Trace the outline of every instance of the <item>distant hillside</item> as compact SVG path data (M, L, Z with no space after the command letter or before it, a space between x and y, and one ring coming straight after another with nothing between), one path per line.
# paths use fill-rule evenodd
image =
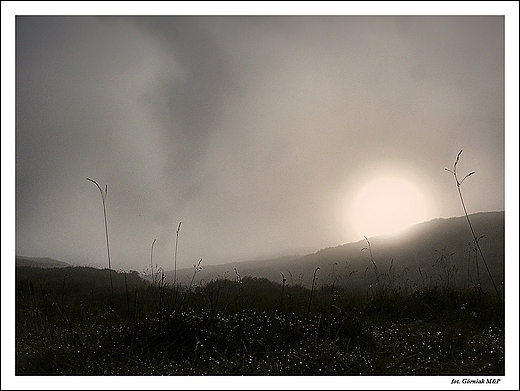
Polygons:
M16 268L15 272L17 292L22 292L29 293L31 284L48 293L52 292L60 296L65 283L68 292L76 294L107 294L111 290L110 273L109 269L98 269L90 267L69 266L67 267L35 267L21 266ZM122 272L112 271L113 288L115 292L125 292L134 288L146 286L147 284L136 271L126 272Z
M16 267L23 267L27 266L31 267L50 268L57 268L70 267L71 265L65 262L49 258L37 258L33 257L15 256L16 263Z
M485 290L494 290L485 266L473 243L466 216L444 219L436 219L412 226L398 235L378 236L369 238L370 245L379 276L380 283L396 289L414 289L422 286L447 284L462 287L473 286L479 282ZM241 277L248 276L263 277L282 283L282 272L287 284L297 284L310 287L314 271L318 266L317 279L318 286L335 284L355 288L364 288L376 282L376 273L370 257L367 242L363 240L327 249L303 256L292 256L268 260L240 262L206 267L202 261L202 269L196 276L194 284L204 283L217 278L237 279L235 269ZM504 255L504 212L473 213L470 218L477 237L482 236L479 242L491 273L499 290L503 290L505 256ZM180 283L187 284L190 280L194 269L179 269L177 273ZM168 280L172 280L173 272L167 272L166 276Z

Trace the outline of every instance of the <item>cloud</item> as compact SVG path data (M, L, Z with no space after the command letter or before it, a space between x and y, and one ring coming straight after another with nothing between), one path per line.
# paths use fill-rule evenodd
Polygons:
M173 258L175 231L180 220L179 266L186 267L203 257L206 264L299 251L311 251L357 239L346 211L360 188L382 172L404 176L428 195L430 218L461 215L451 179L443 171L464 148L464 169L478 172L467 193L472 212L504 209L503 17L18 17L17 21L16 246L19 255L48 256L68 261L103 264L105 255L100 194L86 177L108 185L107 210L115 268L143 268L155 238L154 257L167 266Z

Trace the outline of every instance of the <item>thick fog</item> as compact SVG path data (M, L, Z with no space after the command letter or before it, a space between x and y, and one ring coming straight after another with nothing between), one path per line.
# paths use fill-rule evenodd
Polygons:
M422 192L427 208L425 219L463 215L454 179L444 168L451 168L459 150L464 150L458 165L461 174L476 172L462 184L468 212L505 210L504 16L385 16L233 17L83 17L16 17L16 255L56 258L74 264L106 267L105 230L101 192L87 177L107 186L106 209L113 269L144 270L150 262L152 241L154 263L172 270L178 223L178 267L190 267L202 257L207 264L309 252L362 239L353 227L350 206L364 184L382 174L405 178Z

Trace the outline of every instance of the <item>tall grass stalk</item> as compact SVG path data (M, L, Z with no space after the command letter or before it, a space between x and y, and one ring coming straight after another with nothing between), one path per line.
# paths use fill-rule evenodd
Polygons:
M125 291L127 306L127 312L129 315L130 317L130 306L129 297L127 281L127 274L125 270L124 274L125 290Z
M191 279L190 283L188 287L188 290L191 290L196 274L202 270L202 268L200 265L203 259L201 258L195 266L195 264L193 265L194 271L194 272Z
M176 240L174 258L174 286L176 289L177 285L177 255L178 243L179 233L181 225L181 222L179 222L176 232Z
M186 290L185 291L181 301L178 308L176 312L176 317L181 312L182 308L187 297L187 296L191 291L196 274L202 270L202 268L200 265L203 259L201 258L198 262L198 264L194 264L193 266L194 270L191 280Z
M217 308L219 300L220 295L220 291L223 287L220 283L218 279L215 284L207 284L207 293L210 306L210 312L212 323L215 319L215 315L217 314Z
M281 271L280 273L282 277L282 297L284 292L285 286L285 284L287 280L286 279L283 273Z
M65 280L68 275L66 272L63 277L62 291L61 300L61 311L62 319L64 316L64 305L65 287Z
M242 283L242 279L236 267L234 269L235 273L236 293L237 291L239 305L242 305L243 303L242 289L243 289Z
M421 288L424 289L425 287L425 283L424 281L425 279L422 272L420 267L418 267L418 268L420 275L422 283L422 284Z
M42 285L40 281L39 283L40 289L42 296L42 302L45 315L45 317L47 329L50 335L51 341L54 339L53 334L50 329L51 325L49 319L48 302L47 304L45 293Z
M480 270L478 260L478 253L476 248L474 249L475 255L475 261L477 272L477 283L480 287L481 284L480 275ZM477 244L481 238L485 238L487 236L482 235L477 238Z
M371 245L367 237L365 235L364 237L367 243L368 247L362 249L361 251L368 249L369 251L370 257L374 270L376 276L376 280L378 285L381 290L382 288L380 282L379 274L377 266L374 260L373 254L372 252Z
M336 276L335 271L336 273L335 267L339 265L338 264L336 261L333 265L332 270L332 281L331 294L334 294L334 290L336 281Z
M310 313L313 295L316 283L316 275L318 270L320 270L320 267L316 267L316 269L315 269L312 282L310 295L308 307L307 317L309 317Z
M241 283L242 281L240 274L239 275L238 271L236 267L234 267L235 275L235 280L237 283Z
M93 182L98 188L101 194L104 216L105 232L107 249L108 263L110 280L112 297L114 296L113 282L112 277L112 273L109 242L108 228L107 219L106 206L106 202L105 202L107 194L107 185L105 185L105 190L104 194L103 191L99 185L95 180L89 178L85 178L89 181Z
M160 323L162 321L164 304L165 292L165 274L161 267L157 272L157 276L159 276L159 271L160 273L160 281L158 281L159 293L159 319Z
M156 239L154 239L151 245L151 254L150 259L151 259L150 263L151 269L151 276L152 284L155 285L154 275L153 262L153 252L154 246L156 242Z
M461 191L461 186L465 179L476 173L473 171L469 173L460 181L458 180L457 171L457 166L462 150L460 150L457 155L456 159L453 166L453 170L446 168L444 170L453 174L456 184L459 196L463 209L465 215L471 232L473 241L483 261L496 293L499 299L501 298L492 275L490 271L487 263L479 244L479 239L476 235L470 220Z

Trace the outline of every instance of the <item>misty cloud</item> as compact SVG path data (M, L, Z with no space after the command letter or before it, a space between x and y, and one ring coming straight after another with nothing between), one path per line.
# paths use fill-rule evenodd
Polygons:
M207 264L312 250L356 240L345 213L361 186L377 172L397 172L416 184L427 196L430 218L462 215L452 179L443 170L451 165L459 149L465 149L460 169L479 174L467 182L467 202L472 212L504 209L504 17L17 17L16 176L16 251L19 255L52 257L60 260L105 266L103 220L99 191L84 178L89 177L108 185L107 209L114 268L146 268L153 239L158 239L153 252L159 264L171 270L176 227L180 220L179 265L187 268L203 257Z

